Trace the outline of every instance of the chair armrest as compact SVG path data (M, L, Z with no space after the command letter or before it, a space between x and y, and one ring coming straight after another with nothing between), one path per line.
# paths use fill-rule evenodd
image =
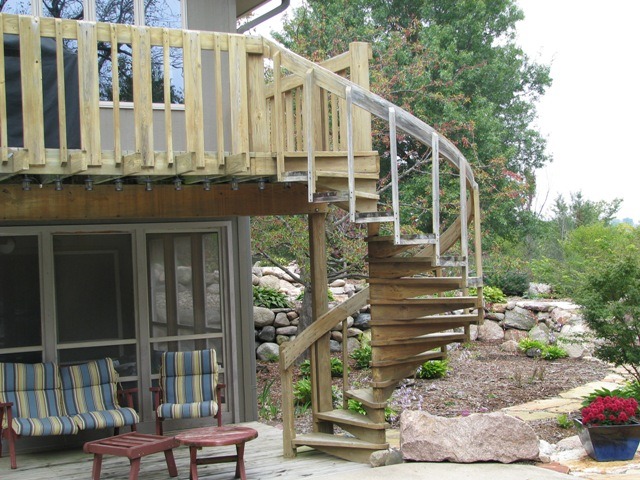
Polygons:
M160 404L161 403L162 389L160 386L154 386L149 389L154 395L153 394L154 402L154 411L156 411Z
M217 419L218 427L222 426L222 421L221 400L221 393L224 388L226 388L226 384L220 383L219 382L216 386L216 400L218 407L217 414L216 412L215 418Z
M120 399L124 400L124 404L130 408L134 408L133 395L138 393L138 388L130 388L126 389L121 389L117 391L117 395Z
M2 430L2 426L5 413L6 411L7 419L7 423L9 426L9 428L11 428L12 418L12 410L13 402L0 402L0 433Z

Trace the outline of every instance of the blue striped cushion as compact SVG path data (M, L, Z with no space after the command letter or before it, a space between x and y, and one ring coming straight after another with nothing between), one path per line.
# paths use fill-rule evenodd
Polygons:
M36 418L14 418L12 422L13 429L18 435L25 436L34 436L55 435L74 434L78 433L78 427L73 418L66 416L52 416L54 417Z
M137 412L131 408L117 408L119 409L94 411L75 415L73 418L80 430L89 430L107 428L113 428L127 426L137 424L139 420Z
M46 425L33 427L24 426L24 422L30 422L26 419L45 419L49 417L66 417L66 411L62 403L59 391L60 381L56 365L52 363L24 364L17 363L0 363L0 402L13 402L12 412L14 419L13 426L16 433L26 435L35 435L39 432L66 430L64 426ZM7 420L4 416L2 428L8 428Z
M139 420L137 413L132 409L119 407L116 396L116 387L118 376L114 368L112 359L105 358L78 365L61 367L60 372L62 383L62 395L69 415L73 416L80 429L91 429L117 427L136 424Z
M167 419L168 418L180 419L181 418L197 418L211 416L215 416L218 410L218 404L214 401L207 401L205 402L187 403L183 404L167 403L160 405L157 410L158 417Z
M157 413L160 418L196 418L206 416L215 415L217 411L216 397L215 392L218 379L218 368L215 349L186 352L164 352L162 357L161 372L161 385L163 393L163 404L158 407Z

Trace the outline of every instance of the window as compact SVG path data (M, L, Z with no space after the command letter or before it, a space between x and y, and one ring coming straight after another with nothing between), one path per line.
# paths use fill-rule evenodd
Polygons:
M188 233L186 234L154 234L148 236L148 262L151 318L150 327L153 356L158 359L162 351L192 350L197 349L216 348L218 361L222 363L224 358L222 310L219 233ZM153 372L157 373L157 361Z
M37 236L6 236L0 238L0 348L4 353L0 354L0 361L29 362L38 362L42 360L42 343L39 257Z

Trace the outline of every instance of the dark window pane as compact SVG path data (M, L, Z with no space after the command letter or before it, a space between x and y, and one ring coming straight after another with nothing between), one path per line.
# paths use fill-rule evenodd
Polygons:
M39 269L38 240L36 236L12 236L10 237L0 237L0 294L0 348L11 348L33 346L40 346L42 342Z

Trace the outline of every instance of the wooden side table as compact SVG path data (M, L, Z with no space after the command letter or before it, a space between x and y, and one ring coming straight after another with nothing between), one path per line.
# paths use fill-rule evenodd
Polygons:
M140 461L142 457L155 453L164 452L168 470L171 477L177 476L177 470L172 449L179 445L175 438L132 432L84 443L84 453L94 453L92 480L99 480L102 466L102 458L104 454L127 457L130 461L130 467L129 480L137 480L140 468Z
M236 426L223 426L219 427L206 427L189 430L179 434L174 438L182 445L189 446L190 452L190 480L198 480L197 466L218 463L236 461L236 465L235 478L240 478L246 480L246 476L244 462L244 448L246 442L254 439L258 436L258 432L254 429L246 427ZM197 458L197 451L204 447L228 446L231 445L236 445L236 455L231 455L201 458Z

